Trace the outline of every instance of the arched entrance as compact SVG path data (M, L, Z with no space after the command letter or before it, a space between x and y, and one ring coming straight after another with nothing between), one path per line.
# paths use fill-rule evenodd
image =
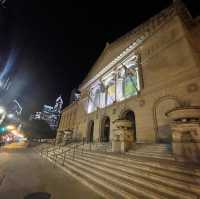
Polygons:
M178 106L179 102L176 96L164 96L159 99L158 99L154 105L153 109L154 125L156 136L156 142L161 143L171 143L172 138L171 131L169 123L169 119L167 118L165 114L170 110Z
M94 121L92 120L88 123L88 126L87 139L88 142L93 142L94 126Z
M102 119L101 130L101 142L109 142L110 136L110 118L107 116L106 116Z
M135 116L134 112L132 110L128 110L124 112L123 112L121 116L121 119L125 119L131 121L132 125L132 130L134 141L135 143L136 141L136 129Z

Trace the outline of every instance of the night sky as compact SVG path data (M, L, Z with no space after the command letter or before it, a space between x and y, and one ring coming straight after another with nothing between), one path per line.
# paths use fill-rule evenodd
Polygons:
M24 117L28 116L31 112L40 110L43 104L48 104L53 105L57 96L61 94L67 106L71 90L80 84L105 46L105 42L111 42L132 29L171 4L172 0L156 0L150 1L144 0L136 1L116 1L111 4L101 1L95 1L88 3L81 3L73 0L74 4L67 1L27 0L7 0L5 9L0 8L0 69L2 69L10 54L14 52L14 62L8 76L12 77L12 85L9 91L4 97L4 101L8 102L16 98L20 101L24 109ZM194 16L199 15L200 8L197 0L185 0L185 2Z

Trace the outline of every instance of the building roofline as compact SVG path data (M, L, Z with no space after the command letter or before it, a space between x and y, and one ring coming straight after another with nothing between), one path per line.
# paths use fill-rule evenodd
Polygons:
M180 15L180 10L185 10L183 11L187 13L187 18L192 18L189 11L181 0L177 0L179 1L174 1L174 3L161 11L157 14L153 16L146 21L140 25L134 28L130 31L124 35L123 35L113 42L109 44L106 44L106 45L102 52L93 65L88 73L86 77L79 86L80 90L85 88L93 82L96 81L89 77L92 70L101 59L104 54L105 53L109 53L109 51L113 49L115 46L124 41L131 36L132 37L136 40L144 35L145 35L145 40L155 32L156 32L160 25L161 25L167 20L172 17L176 15ZM116 65L118 59L120 58L118 57L123 58L122 54L126 55L127 54L123 52L128 52L128 49L130 49L130 46L134 44L134 41L133 43L123 50L121 54L112 61L106 65L103 69L101 69L97 72L95 76L106 68L110 68L108 70L113 67L113 65ZM111 67L107 66L112 65Z

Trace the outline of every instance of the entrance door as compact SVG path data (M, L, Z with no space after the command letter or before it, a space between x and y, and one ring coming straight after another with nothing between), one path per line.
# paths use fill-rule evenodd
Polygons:
M177 105L177 100L173 98L171 98L165 99L164 97L164 99L160 101L156 104L154 112L155 116L156 128L157 129L156 136L157 142L162 143L171 143L172 138L171 131L168 118L167 118L165 114L170 110L176 107Z
M94 121L90 121L88 125L88 134L87 138L88 142L93 142L94 126Z
M135 143L136 141L136 130L135 119L135 115L133 111L129 110L127 111L125 111L123 115L122 113L122 119L125 119L131 121L132 125L132 130L134 141Z
M104 142L109 142L110 136L110 118L108 117L104 117L102 121L102 126L101 141Z

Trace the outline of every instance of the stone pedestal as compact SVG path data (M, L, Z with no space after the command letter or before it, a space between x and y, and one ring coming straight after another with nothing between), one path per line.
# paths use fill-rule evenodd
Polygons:
M200 123L198 122L188 122L186 123L173 123L171 124L172 132L172 145L173 153L177 159L178 160L183 161L196 162L200 162Z
M112 151L115 152L125 152L129 150L132 147L133 141L132 125L130 121L126 120L117 120L114 122L115 128L113 132L115 132L114 133L112 141Z
M73 132L71 131L65 130L64 133L63 140L62 144L65 145L71 140L72 140L72 136Z
M62 144L63 137L63 133L62 132L58 132L56 138L56 145L60 144L61 142Z
M173 153L176 159L180 161L200 163L200 107L186 107L184 108L177 108L170 111L166 114L170 119L171 117L172 143L172 147Z

